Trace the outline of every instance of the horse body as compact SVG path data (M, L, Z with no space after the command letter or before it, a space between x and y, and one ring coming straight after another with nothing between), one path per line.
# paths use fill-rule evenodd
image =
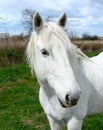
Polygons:
M95 60L88 62L87 61L85 65L85 61L81 66L79 66L78 72L74 74L77 74L77 76L78 77L78 75L82 77L81 78L79 77L79 79L77 78L77 80L82 91L82 92L81 96L77 105L69 108L65 108L61 107L61 106L55 93L51 93L54 95L50 96L50 93L53 91L50 89L46 89L49 87L45 88L41 87L40 90L40 101L43 108L47 115L53 118L58 125L59 122L59 125L63 123L67 124L71 119L75 117L79 121L81 122L87 114L88 115L96 113L99 113L103 111L103 80L101 80L101 77L103 77L103 73L100 72L103 72L103 64L98 64L98 56L91 58L92 59L94 58ZM70 125L70 123L68 126L68 130ZM102 59L99 61L103 60L103 56ZM77 130L77 126L76 125L76 130ZM73 130L75 130L74 128Z
M81 130L82 124L82 122L86 115L102 112L103 110L103 79L102 81L103 73L103 59L103 54L101 53L100 55L90 59L85 55L75 46L71 43L68 37L64 31L63 28L66 22L66 16L65 14L60 17L57 23L52 22L44 23L41 17L37 12L34 16L34 22L33 20L35 30L32 35L29 43L27 47L27 57L31 68L33 72L35 67L36 76L40 85L40 89L39 96L40 102L45 112L46 113L50 124L51 130L61 130L63 122L65 124L66 124L68 129L71 130Z
M103 111L103 81L102 79L103 75L102 71L103 73L103 52L101 53L97 56L91 58L91 59L94 63L93 68L91 68L92 75L91 75L87 77L92 77L92 81L91 79L92 84L92 88L90 97L88 107L89 107L88 109L88 113L99 113Z
M40 100L41 104L44 109L44 110L48 116L49 120L51 120L50 117L52 117L56 124L60 126L64 123L67 124L68 124L68 129L71 130L72 130L72 126L73 127L76 126L73 130L80 130L81 128L81 123L85 116L88 115L96 113L99 113L103 111L103 80L100 80L103 75L103 73L101 73L103 69L103 64L101 65L100 63L99 66L97 62L97 65L95 61L95 63L90 62L92 63L88 63L90 67L90 69L87 66L87 62L85 66L85 64L85 62L80 68L77 74L78 75L79 73L79 77L81 72L83 69L85 69L84 73L85 75L82 73L80 82L77 78L77 80L82 91L82 92L81 96L77 105L69 108L65 108L61 107L61 106L56 95L53 92L51 97L49 97L52 90L49 89L45 94L45 90L42 86L40 89ZM76 125L75 125L75 121L79 123ZM89 69L88 72L88 74L86 69ZM55 130L54 127L53 130ZM98 58L97 56L96 58ZM83 67L87 67L85 68ZM86 74L85 72L86 70ZM80 77L78 78L80 79Z

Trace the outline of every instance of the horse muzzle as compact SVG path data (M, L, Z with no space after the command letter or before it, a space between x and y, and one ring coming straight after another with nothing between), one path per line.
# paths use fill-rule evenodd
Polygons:
M60 98L58 98L59 101L62 107L66 108L74 106L78 103L79 97L76 97L71 99L70 100L69 95L66 95L65 99L65 103L60 100Z

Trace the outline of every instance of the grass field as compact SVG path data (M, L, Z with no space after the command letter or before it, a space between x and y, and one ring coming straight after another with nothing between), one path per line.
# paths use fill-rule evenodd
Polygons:
M43 111L39 103L38 93L39 91L39 86L37 82L37 80L35 76L32 77L29 69L25 62L19 63L20 62L16 62L20 64L15 64L13 60L10 63L10 64L5 65L5 67L0 66L0 130L49 130L49 124L47 120L46 116ZM83 124L83 130L103 130L103 114L98 114L100 115L94 115L86 117ZM90 56L96 55L100 52L98 51L94 52L86 52L86 54ZM1 53L1 57L6 57L7 59L8 52L5 52L5 54ZM14 53L14 51L11 56L12 58ZM19 59L23 60L23 57ZM15 53L14 57L17 56ZM3 59L1 58L0 60L2 61ZM65 126L64 129L65 130L66 130Z

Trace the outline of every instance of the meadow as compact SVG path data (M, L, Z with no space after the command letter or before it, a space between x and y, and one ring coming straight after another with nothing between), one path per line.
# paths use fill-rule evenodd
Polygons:
M23 49L12 49L8 48L4 49L0 49L0 130L48 130L50 129L48 121L44 112L39 102L39 96L38 98L39 92L39 85L36 78L35 74L32 76L30 72L30 69L26 63L25 52L24 46ZM98 114L89 116L85 118L83 125L83 130L103 130L103 112L102 114ZM85 51L86 55L90 57L98 54L98 53L102 50L98 49L94 51ZM66 130L65 125L63 129L64 130Z

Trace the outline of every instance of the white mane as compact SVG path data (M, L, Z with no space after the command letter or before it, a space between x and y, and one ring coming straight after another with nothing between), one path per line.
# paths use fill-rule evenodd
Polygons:
M41 35L42 40L43 38L43 43L47 46L49 42L50 36L53 34L55 34L56 38L57 36L58 38L59 39L66 45L73 56L75 56L81 60L84 60L91 61L76 45L72 44L68 36L64 30L64 29L57 25L56 23L52 22L47 22L46 24L45 22L43 27L38 34L34 31L31 35L30 40L27 46L26 52L27 58L27 60L30 66L32 72L34 72L34 62L35 48L37 35Z

